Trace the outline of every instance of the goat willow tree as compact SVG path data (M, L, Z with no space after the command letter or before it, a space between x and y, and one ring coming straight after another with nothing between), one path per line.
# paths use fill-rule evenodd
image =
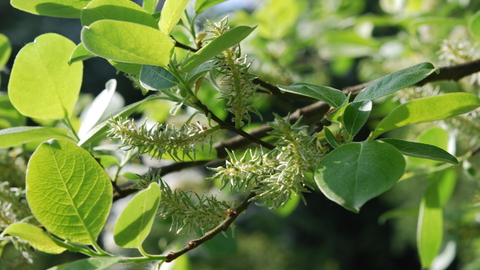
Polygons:
M167 0L157 14L158 0L144 0L141 6L128 0L11 0L11 5L20 10L38 15L79 19L82 26L79 45L56 33L42 34L21 49L15 58L8 83L8 95L2 95L0 140L2 171L1 218L3 246L11 242L28 257L29 245L39 251L56 254L69 250L90 257L57 266L51 269L105 269L116 264L152 262L155 266L180 260L185 254L227 231L252 202L268 209L296 208L297 203L307 203L306 192L322 196L359 215L364 204L407 179L427 178L425 191L413 212L418 216L417 239L419 265L428 269L437 258L455 257L442 251L444 210L458 182L476 180L479 125L475 110L480 106L478 91L479 51L475 41L480 38L480 13L473 13L468 1L451 1L440 8L432 1L380 1L380 6L388 15L359 15L365 1L324 1L331 4L312 5L314 1L269 1L251 13L237 12L233 17L206 21L201 15L224 0ZM116 80L107 81L105 90L78 116L79 101L84 61L94 57L103 58L132 81L146 98L112 112L107 109L115 94ZM171 221L171 230L187 243L183 248L171 244L162 254L148 254L143 246L158 215ZM137 249L141 256L130 256L105 250L97 241L114 201L131 194L132 198L120 213L113 226L113 239L119 247ZM213 189L195 192L172 187L162 179L174 172L193 167L208 168L205 179ZM320 84L329 83L327 73L315 71L313 65L323 65L328 61L332 75L338 77L356 67L369 82L340 90ZM172 161L143 174L128 171L140 156ZM310 103L302 108L275 109L271 104L285 99ZM10 55L9 41L3 34L0 38L0 65L4 67ZM385 26L395 28L396 37L371 34ZM399 208L384 214L383 219L413 213ZM26 116L37 122L38 126L26 126ZM471 200L467 214L478 214ZM408 135L395 131L408 126ZM363 130L371 130L367 137L358 135ZM142 120L131 115L143 111ZM22 170L21 161L29 164ZM308 59L301 59L301 50Z

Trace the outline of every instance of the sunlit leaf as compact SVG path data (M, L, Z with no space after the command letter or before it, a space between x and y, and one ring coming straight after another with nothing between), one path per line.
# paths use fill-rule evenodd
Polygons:
M434 72L438 73L438 69L437 69L430 63L425 62L416 65L393 73L383 77L375 81L369 85L364 89L356 96L355 101L372 100L382 97L395 92L404 88L411 86L427 77Z
M152 14L155 13L157 5L158 5L159 0L144 0L142 6L147 12Z
M49 33L37 37L33 43L30 43L23 47L16 57L13 67L8 87L8 93L11 101L15 108L24 115L35 118L55 119L66 118L70 117L78 97L82 81L83 65L80 61L69 65L70 56L75 47L74 43L68 39L57 34Z
M59 265L48 269L49 270L75 270L79 269L84 270L104 270L118 263L123 257L95 257L93 258L84 259Z
M10 147L33 141L47 140L54 139L59 139L75 141L67 135L66 130L61 128L51 127L40 127L22 126L20 127L14 127L0 130L0 148Z
M164 32L165 34L169 35L175 26L179 21L189 1L190 0L166 0L162 9L161 14L160 20L158 24L160 30Z
M36 226L30 224L24 223L14 223L6 228L2 234L3 235L11 235L19 238L24 241L27 241L33 247L43 252L54 254L60 254L67 249L61 246L60 246L48 235L40 228Z
M40 145L30 159L27 170L26 183L26 192L29 205L36 219L50 232L64 239L83 244L94 244L106 221L112 202L112 190L111 181L109 177L97 161L85 150L71 142L58 140L51 140Z
M89 26L85 26L82 30L81 35L82 42L87 50L96 55L112 60L125 63L142 64L162 66L167 66L170 61L170 56L173 50L174 43L169 36L158 30L153 28L135 23L121 21L107 20L101 20L93 23Z
M204 11L209 8L219 4L228 0L197 0L195 3L195 12L198 14L202 13Z
M211 41L210 43L198 51L187 59L185 61L182 65L182 69L186 72L192 72L196 67L209 60L223 51L238 44L250 34L256 27L241 26L237 26L229 30L220 36Z
M419 99L400 105L390 112L378 125L370 137L375 138L383 133L396 128L414 124L433 121L440 120L466 113L480 107L480 98L472 94L466 93L451 93L443 95Z
M47 16L67 18L79 18L81 11L91 0L11 0L11 5L16 8L20 10L34 14Z
M75 48L72 53L70 57L69 64L71 64L78 61L83 61L97 56L93 54L86 50L82 43L79 43Z
M151 183L148 188L137 193L124 209L117 220L114 229L114 237L115 241L119 246L127 248L140 248L143 242L150 232L154 219L160 203L160 189L157 183Z
M4 35L0 33L0 69L8 62L11 52L11 45L8 38Z
M346 95L341 91L337 89L329 87L305 83L295 83L289 86L277 85L281 91L309 97L326 103L335 108L339 107L343 105L346 99Z
M392 145L398 149L402 154L409 156L428 159L451 163L454 164L458 164L458 160L453 156L446 151L440 148L433 145L426 144L406 141L397 139L387 138L389 139L383 139L381 140Z
M478 11L469 19L468 24L468 28L472 36L473 36L477 39L480 39L480 11Z
M404 173L405 166L405 162L404 158L398 150L392 146L388 144L375 141L369 142L356 142L344 145L337 148L323 158L319 163L315 172L315 180L319 188L327 198L354 212L358 212L363 204L394 186Z

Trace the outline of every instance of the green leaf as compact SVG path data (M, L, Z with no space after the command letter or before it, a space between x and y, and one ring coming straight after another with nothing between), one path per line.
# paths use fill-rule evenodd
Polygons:
M387 138L389 139L381 139L385 142L392 145L400 151L403 155L434 160L451 163L456 165L459 164L457 159L452 155L446 151L440 148L433 145L426 144L406 141L397 139Z
M194 70L193 69L229 48L235 46L248 36L256 27L238 26L231 29L220 36L211 41L211 42L187 59L185 61L182 65L182 69L186 72L190 72Z
M154 28L134 23L128 22L109 20L101 20L95 22L89 26L85 26L82 30L81 35L82 42L86 49L92 53L110 60L126 63L154 65L166 67L170 61L170 56L172 53L174 45L169 36Z
M113 67L122 72L124 72L128 74L137 75L139 75L142 67L144 65L139 64L135 64L118 62L110 60L107 61L113 66Z
M93 54L86 50L82 43L79 43L75 48L72 53L70 57L69 64L71 64L78 61L83 61L97 56Z
M429 268L434 259L439 252L443 236L443 211L440 203L439 194L439 180L433 180L427 188L423 196L420 206L420 208L417 229L417 247L421 262L423 268Z
M433 145L440 148L444 150L448 149L449 136L448 132L444 129L438 126L431 126L419 134L417 140L420 143L426 144ZM417 165L431 167L437 166L440 162L435 160L412 157L409 157L408 159L412 165L416 166Z
M305 83L295 83L289 86L277 85L282 91L300 95L310 97L315 99L326 103L335 108L337 108L343 105L346 99L346 95L341 91L337 89L329 87Z
M326 127L325 126L324 130L327 142L334 148L337 148L341 146L342 144L334 134Z
M193 84L201 77L205 75L205 74L213 69L213 64L210 62L204 62L198 66L189 73L188 72L187 79L188 83L192 85Z
M387 95L395 92L404 88L411 86L427 77L434 72L440 72L431 63L425 62L416 65L393 73L383 77L375 81L369 85L358 94L354 100L354 101L373 100Z
M226 1L227 0L197 0L195 3L195 12L198 14L202 13L204 11L209 8L219 4Z
M42 229L33 225L25 223L14 223L7 227L1 235L11 235L20 238L21 240L29 242L30 245L36 249L40 250L40 251L52 254L60 254L67 249L58 245L49 235L45 234Z
M369 99L361 102L355 102L348 104L344 111L343 120L346 130L352 137L356 135L360 130L366 122L371 112L372 108L372 103Z
M82 26L87 26L96 21L108 19L112 20L130 22L152 27L157 29L157 21L149 13L134 2L127 0L93 0L88 4L86 8L82 10L81 19Z
M82 81L83 65L80 61L69 65L68 63L71 54L75 47L75 43L64 37L53 33L49 33L37 37L33 43L30 43L23 47L16 57L13 67L8 87L8 91L11 102L19 112L26 116L37 118L51 119L68 118L72 115L73 109L78 97Z
M478 11L469 19L468 24L468 28L472 36L476 38L476 39L480 39L480 11Z
M47 140L54 139L61 139L66 140L75 141L67 135L65 130L61 128L51 127L38 127L22 126L20 127L14 127L0 130L0 148L10 147L33 141Z
M51 140L40 145L32 156L28 164L26 180L26 196L33 214L40 223L50 232L62 238L82 244L94 244L108 216L112 202L112 190L111 181L109 177L97 161L85 150L71 142L58 140Z
M451 93L442 95L414 100L398 106L394 109L381 121L373 132L370 138L375 138L387 131L400 127L420 123L440 120L466 113L480 107L480 98L472 94L466 93Z
M94 257L96 258L91 258L79 260L72 262L67 263L50 268L47 270L79 270L77 269L86 270L101 270L108 269L112 266L118 263L122 258L120 257Z
M158 90L167 89L176 86L179 81L176 77L172 75L169 71L162 67L156 66L143 65L141 70L139 79L141 86L149 90Z
M107 123L108 119L98 124L87 132L81 139L78 145L83 147L93 142L97 139L105 135L108 128ZM128 116L133 113L144 103L151 100L158 99L168 99L164 97L159 97L152 95L140 101L131 104L125 107L120 111L113 116L113 118L120 117L124 117Z
M81 11L91 0L11 0L11 5L16 8L23 11L34 14L48 16L66 18L79 18Z
M364 203L393 187L403 174L405 167L405 160L399 151L391 145L375 141L370 141L366 142L356 142L344 145L337 148L323 158L318 165L315 172L315 180L319 188L327 198L354 212L358 212Z
M96 97L86 110L81 116L81 119L84 120L79 129L78 134L80 138L83 138L87 132L95 126L100 120L104 120L102 118L107 108L111 102L116 90L117 82L115 79L110 79L105 85L105 89Z
M154 219L160 203L160 195L161 197L160 189L157 183L151 183L148 188L143 190L135 195L133 199L128 204L124 209L117 220L114 229L114 237L115 241L119 246L127 248L137 248L142 249L141 245L150 232Z
M0 92L0 129L2 129L17 126L22 126L26 124L26 117L20 114L14 107L11 103L7 94L8 93L2 94Z
M158 5L159 0L144 0L143 3L142 7L149 13L151 14L155 13L157 5Z
M166 34L169 35L175 26L179 21L189 1L190 0L166 0L162 9L161 14L160 20L158 24L159 29Z
M2 69L8 61L11 53L11 45L8 38L4 35L0 33L0 69Z
M272 211L276 214L281 217L286 217L290 215L297 207L301 200L300 198L301 197L296 194L292 194L290 197L290 198L284 205L274 209Z

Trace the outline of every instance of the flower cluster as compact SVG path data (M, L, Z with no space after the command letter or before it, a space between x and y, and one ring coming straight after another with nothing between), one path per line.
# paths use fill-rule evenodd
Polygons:
M261 149L254 151L247 151L239 160L233 153L229 152L230 160L227 162L225 167L220 167L213 169L217 173L211 179L220 179L224 187L229 185L233 191L242 192L252 190L257 194L252 200L260 199L263 205L267 205L271 208L276 208L282 206L289 200L291 195L296 194L303 199L302 192L308 192L308 187L313 187L313 183L308 178L306 174L313 171L315 165L323 155L316 142L316 137L308 134L305 126L299 126L300 118L293 126L288 119L283 119L277 115L275 116L276 122L270 125L275 129L270 134L278 139L277 148L266 153Z
M248 72L251 62L248 62L246 56L242 56L241 53L240 45L237 45L226 50L215 58L215 68L221 75L219 89L221 93L221 99L227 100L227 110L233 114L233 121L237 129L245 125L244 120L250 123L251 119L249 112L253 112L261 117L260 113L255 108L253 105L247 105L248 100L252 97L259 86L253 84L252 81L255 77ZM225 18L218 23L213 23L209 24L210 30L206 32L211 34L212 38L218 37L230 29L228 25L228 20Z
M190 191L183 191L179 189L172 190L164 181L160 180L159 182L162 195L159 210L159 215L165 218L171 217L172 223L170 230L174 229L176 233L179 233L186 228L188 234L193 231L198 234L201 232L203 233L214 228L223 221L226 217L230 207L226 202L217 200L215 196L201 196L194 192Z
M210 130L198 123L186 123L179 128L169 124L158 124L148 127L146 120L138 127L135 124L133 119L126 119L119 118L113 119L108 122L109 127L108 136L113 139L117 139L121 140L122 146L126 151L137 147L140 154L148 154L160 159L164 154L168 154L176 160L180 160L179 154L181 154L183 159L185 155L190 158L194 158L197 150L197 146L204 147L205 143L212 144L210 133L211 134ZM193 157L191 155L193 152Z

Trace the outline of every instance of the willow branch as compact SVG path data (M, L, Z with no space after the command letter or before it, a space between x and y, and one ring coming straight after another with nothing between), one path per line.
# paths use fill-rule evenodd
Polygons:
M247 209L250 204L253 197L255 197L256 193L252 192L236 207L236 208L228 212L226 217L222 223L215 228L208 232L203 236L199 238L192 240L183 248L178 251L167 254L166 257L167 258L166 262L170 262L182 255L194 249L199 246L205 242L210 240L214 238L218 234L227 230L232 223L236 220L239 215Z

